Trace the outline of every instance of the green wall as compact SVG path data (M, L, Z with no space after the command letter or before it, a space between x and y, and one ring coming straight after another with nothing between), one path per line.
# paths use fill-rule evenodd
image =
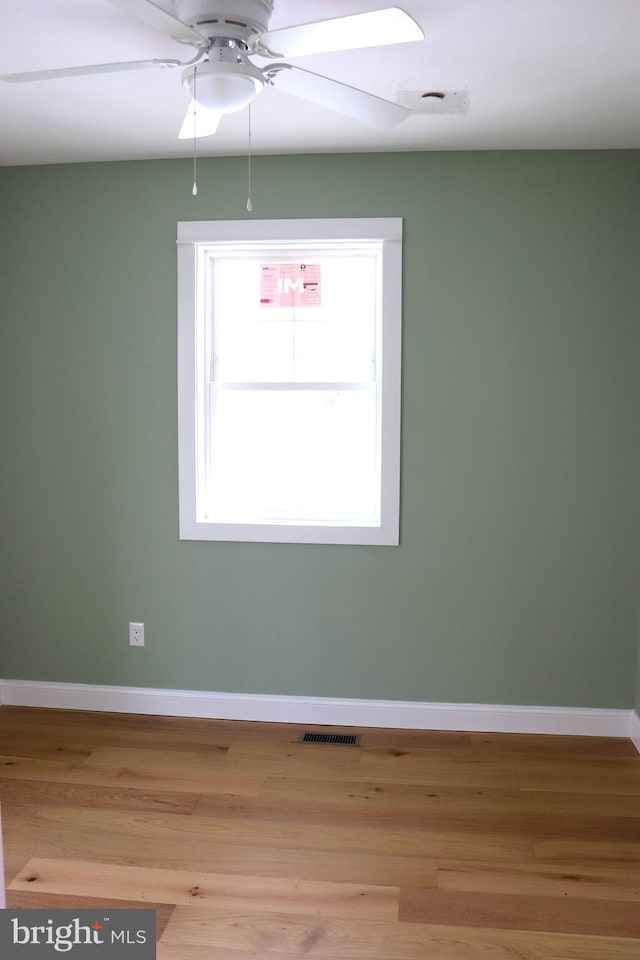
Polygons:
M638 611L638 316L634 278L638 262L639 154L631 152L454 153L273 157L254 158L253 217L402 216L405 223L402 544L386 548L179 542L177 497L175 221L179 219L244 218L246 161L211 158L200 163L200 196L192 198L190 162L162 161L0 169L0 361L2 677L277 694L630 708L634 698ZM147 648L128 648L127 621L146 621Z

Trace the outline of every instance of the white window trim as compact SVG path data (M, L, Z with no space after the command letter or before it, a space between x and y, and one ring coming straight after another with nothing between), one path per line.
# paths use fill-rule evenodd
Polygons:
M399 543L401 365L402 243L402 218L212 221L178 222L178 401L180 538L191 540L335 544L395 545ZM196 342L201 293L198 289L198 246L214 243L234 244L285 241L362 240L383 240L382 277L383 344L381 378L382 387L381 524L374 526L307 525L288 523L260 524L232 524L199 522L196 515L197 448L196 438L197 394L196 361Z

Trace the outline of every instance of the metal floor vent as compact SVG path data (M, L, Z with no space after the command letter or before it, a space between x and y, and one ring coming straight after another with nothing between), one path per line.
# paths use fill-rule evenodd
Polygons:
M326 733L306 731L299 738L298 742L303 743L316 743L340 745L350 745L359 746L360 742L360 736L351 734L342 734Z

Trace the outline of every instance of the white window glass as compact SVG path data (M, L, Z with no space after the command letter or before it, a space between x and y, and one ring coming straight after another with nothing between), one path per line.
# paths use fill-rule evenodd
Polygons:
M257 221L259 222L179 224L179 389L181 537L189 539L222 539L385 544L398 543L400 298L400 221Z

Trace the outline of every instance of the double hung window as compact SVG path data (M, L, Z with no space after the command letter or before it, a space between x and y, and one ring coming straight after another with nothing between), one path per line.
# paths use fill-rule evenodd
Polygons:
M398 543L400 370L401 220L318 220L298 221L185 222L178 225L179 312L180 533L183 539L382 544Z

